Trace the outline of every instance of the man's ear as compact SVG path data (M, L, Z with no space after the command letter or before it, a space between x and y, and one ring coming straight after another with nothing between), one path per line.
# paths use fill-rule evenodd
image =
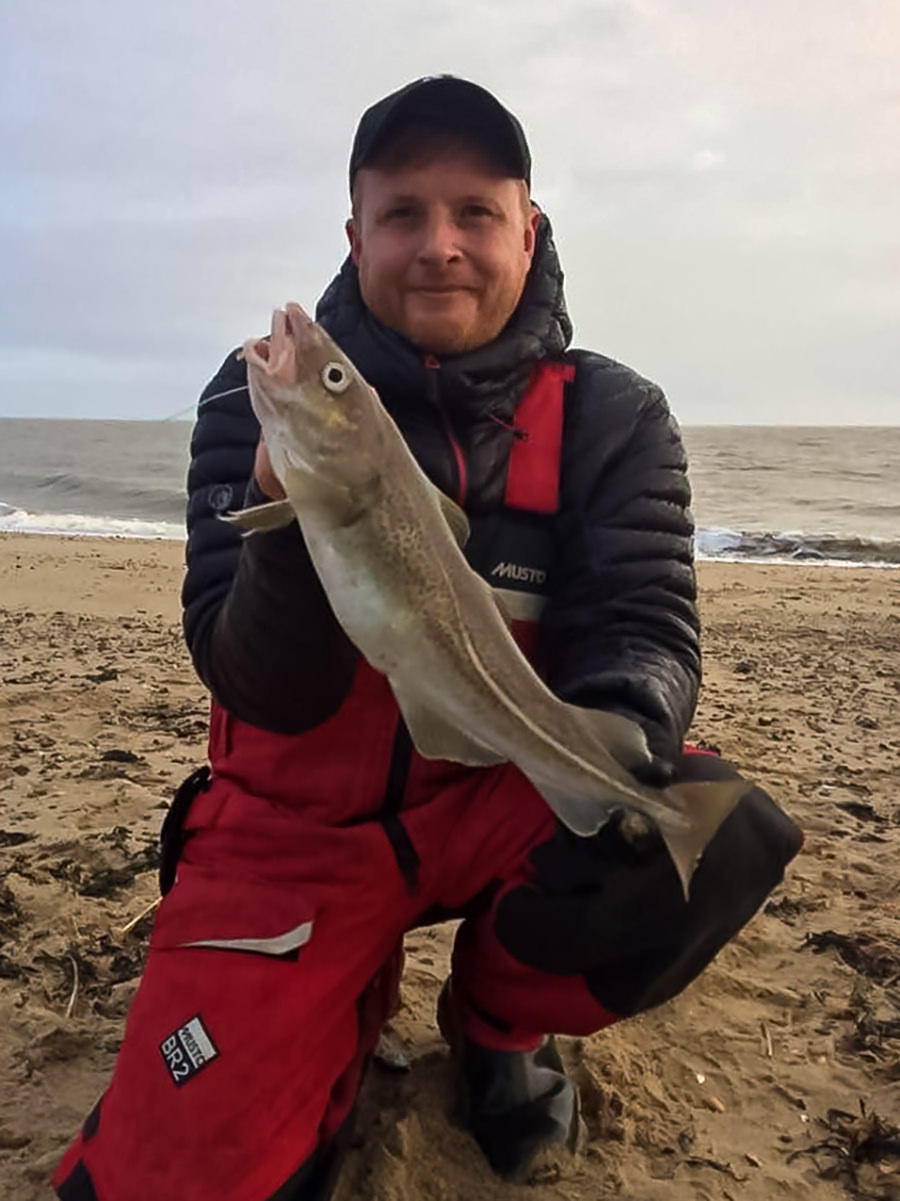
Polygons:
M532 212L526 226L525 237L525 250L529 258L533 256L536 245L537 232L542 218L542 213L538 206L532 202Z
M355 265L359 266L360 250L360 241L359 234L354 220L351 216L345 223L345 231L347 235L350 246L351 259Z

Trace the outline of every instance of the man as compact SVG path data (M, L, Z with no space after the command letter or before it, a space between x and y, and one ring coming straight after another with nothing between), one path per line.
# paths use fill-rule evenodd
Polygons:
M330 1195L366 1066L396 1001L404 931L443 918L462 918L438 1017L457 1064L464 1119L496 1172L517 1173L546 1144L573 1147L578 1128L577 1098L549 1031L587 1034L669 998L686 985L756 910L800 845L797 829L763 793L753 788L721 827L697 869L688 903L658 836L629 841L614 820L592 839L571 836L514 766L474 769L417 756L385 680L363 662L331 613L297 526L240 540L216 515L281 494L248 402L245 364L233 353L201 397L191 465L185 631L198 671L213 693L209 765L182 786L163 831L162 904L113 1081L56 1175L63 1201L141 1201L158 1196L200 1201L321 1201ZM600 354L567 350L571 332L549 222L529 200L530 157L520 124L488 92L466 81L440 76L419 81L373 106L360 122L351 156L350 256L319 304L317 317L377 390L428 476L468 510L470 563L502 592L518 637L553 689L571 703L625 713L643 727L654 756L652 780L732 778L736 772L715 756L681 751L701 676L687 481L681 442L660 389Z

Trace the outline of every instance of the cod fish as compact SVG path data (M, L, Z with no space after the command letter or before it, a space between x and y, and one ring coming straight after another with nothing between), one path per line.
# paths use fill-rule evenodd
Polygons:
M368 662L387 678L418 753L478 767L511 761L527 776L557 816L575 835L593 836L615 810L637 811L659 829L688 898L689 882L707 844L749 785L744 781L685 783L659 789L641 784L631 773L651 758L640 726L622 716L565 704L546 687L517 646L489 585L469 566L461 550L469 531L465 513L428 480L374 391L329 336L295 303L274 313L270 339L245 343L250 395L275 474L288 499L243 510L225 518L248 531L277 528L297 518L314 565L340 624Z

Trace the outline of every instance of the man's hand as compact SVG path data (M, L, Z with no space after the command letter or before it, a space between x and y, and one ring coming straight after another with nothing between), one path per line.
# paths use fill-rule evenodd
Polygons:
M263 439L261 437L255 454L254 473L257 482L264 493L272 500L281 500L286 498L285 491L272 468L268 452Z

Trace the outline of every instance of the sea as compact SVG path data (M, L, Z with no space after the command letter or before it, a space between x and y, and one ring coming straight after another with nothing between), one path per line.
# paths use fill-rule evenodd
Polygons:
M691 466L697 558L762 562L813 563L900 567L900 427L689 427L683 430ZM0 419L0 531L117 537L183 539L186 479L191 422Z

